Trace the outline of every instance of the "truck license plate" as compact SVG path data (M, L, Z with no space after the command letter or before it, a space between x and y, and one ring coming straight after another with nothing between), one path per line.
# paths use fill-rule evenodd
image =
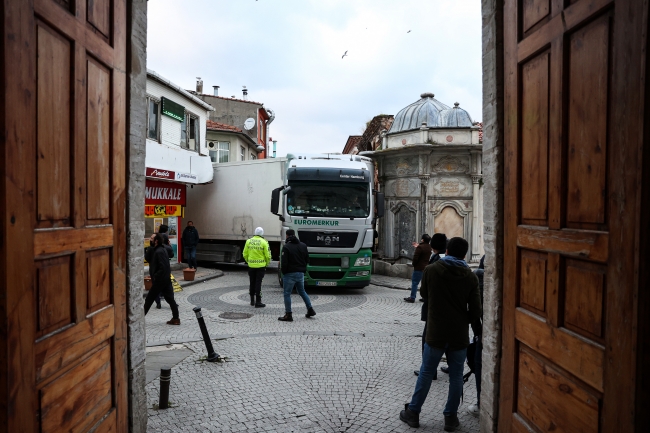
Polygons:
M336 286L337 284L337 282L331 282L319 281L315 284L318 286Z

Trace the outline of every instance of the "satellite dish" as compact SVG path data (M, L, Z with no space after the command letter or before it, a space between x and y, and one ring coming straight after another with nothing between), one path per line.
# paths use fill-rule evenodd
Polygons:
M247 118L244 124L244 128L247 130L250 130L254 128L256 123L254 118Z

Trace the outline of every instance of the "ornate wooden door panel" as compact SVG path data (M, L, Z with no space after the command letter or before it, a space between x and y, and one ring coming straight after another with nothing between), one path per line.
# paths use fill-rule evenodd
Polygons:
M638 219L638 187L641 177L636 158L641 149L642 114L641 79L644 72L640 62L644 47L643 25L647 4L630 0L506 0L504 13L505 73L505 247L503 352L500 394L499 432L526 431L589 432L632 431L634 398L635 350L634 256L635 230Z
M8 431L37 432L127 431L126 371L125 188L126 1L122 0L6 0L4 8L5 43L4 72L8 84L4 116L6 139L3 158L5 203L8 248L5 261L7 332L8 363L2 366L9 390L7 419Z

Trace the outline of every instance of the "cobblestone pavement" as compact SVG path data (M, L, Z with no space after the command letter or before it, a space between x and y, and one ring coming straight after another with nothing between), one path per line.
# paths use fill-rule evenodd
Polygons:
M173 368L170 395L172 407L163 411L153 409L159 398L159 384L156 379L147 383L149 432L175 432L179 431L218 432L400 432L415 431L399 420L399 412L410 399L416 380L412 370L419 368L422 323L419 319L421 303L409 304L402 301L405 292L372 285L362 290L310 290L317 316L311 320L304 317L305 305L297 294L292 295L294 322L280 322L276 319L283 311L281 292L274 274L267 274L263 288L263 297L268 306L258 310L248 305L246 270L227 268L223 277L189 287L175 295L181 311L181 326L164 325L171 315L165 302L162 310L151 309L147 317L147 346L155 346L170 343L181 343L194 352ZM439 372L439 379L434 382L422 412L419 431L442 432L443 421L442 410L446 401L448 378ZM200 302L216 350L227 362L209 363L202 360L206 353L192 307ZM465 387L464 402L459 410L460 432L478 432L478 421L465 411L476 400L473 376ZM245 312L252 315L249 319L235 320L218 317L229 312Z

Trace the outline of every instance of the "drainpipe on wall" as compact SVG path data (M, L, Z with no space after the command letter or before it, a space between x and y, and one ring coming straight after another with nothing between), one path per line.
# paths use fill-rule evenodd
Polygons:
M270 132L269 126L273 121L275 118L275 114L273 110L267 108L266 111L269 116L269 120L266 123L266 137L269 137L269 142L271 140L269 136ZM268 149L267 147L266 157L268 157ZM272 156L275 157L275 154ZM274 150L275 152L275 147Z

